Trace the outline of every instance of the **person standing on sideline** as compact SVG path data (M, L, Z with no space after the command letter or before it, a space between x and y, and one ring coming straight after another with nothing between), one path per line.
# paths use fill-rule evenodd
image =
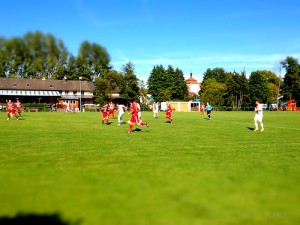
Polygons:
M255 130L253 131L258 131L258 123L259 123L261 127L261 131L264 131L264 126L262 121L263 119L263 111L262 106L258 100L256 102L255 112L255 116L254 118Z
M130 111L129 113L131 114L131 118L129 122L129 129L128 133L132 133L133 123L135 123L137 125L141 126L145 126L149 127L147 122L141 122L139 119L137 103L135 100L132 100L131 102Z
M168 102L170 101L166 101L166 106L167 108L165 116L168 120L169 118L169 122L172 123L173 122L172 113L172 108L170 103Z
M154 116L154 118L158 118L158 103L157 105L156 101L154 101L153 104L152 108Z
M110 102L108 106L109 108L109 112L108 116L109 118L111 114L114 120L115 119L114 116L114 110L115 106L113 102Z
M124 110L127 110L127 107L122 104L117 104L118 112L118 125L121 125L123 122L122 117L124 113Z
M108 104L106 104L101 107L102 117L102 123L103 125L105 120L106 120L106 124L110 124L108 122L108 116L109 118L108 111Z
M210 102L207 102L206 107L207 114L209 121L211 119L211 115L212 107L209 103Z

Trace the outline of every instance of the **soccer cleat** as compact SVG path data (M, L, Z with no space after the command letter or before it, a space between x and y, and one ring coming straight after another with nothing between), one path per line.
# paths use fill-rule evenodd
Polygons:
M261 131L265 131L264 130L262 127Z
M253 131L258 131L258 129L256 129Z
M149 128L148 122L146 122L146 126Z

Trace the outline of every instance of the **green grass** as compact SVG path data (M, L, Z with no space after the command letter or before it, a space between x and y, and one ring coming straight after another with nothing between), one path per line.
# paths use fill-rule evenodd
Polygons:
M100 113L87 112L74 114L56 113L24 113L18 122L13 118L7 122L5 113L0 113L0 225L3 218L16 218L18 214L42 216L59 215L64 224L99 225L142 225L147 224L170 225L239 225L300 224L299 202L300 194L300 112L265 112L264 116L265 132L252 132L254 112L213 112L211 121L199 113L174 113L174 124L168 124L162 112L159 119L154 119L151 112L143 112L143 118L150 123L150 128L138 127L142 130L127 134L128 124L117 126L117 120L111 120L111 125L102 125ZM124 114L124 120L128 121L128 116Z

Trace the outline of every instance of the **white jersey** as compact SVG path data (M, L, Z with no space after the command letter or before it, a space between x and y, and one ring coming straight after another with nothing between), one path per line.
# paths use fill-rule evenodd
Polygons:
M262 104L258 104L256 108L255 107L256 114L262 115L263 113Z
M124 113L124 105L118 105L118 111L120 114Z

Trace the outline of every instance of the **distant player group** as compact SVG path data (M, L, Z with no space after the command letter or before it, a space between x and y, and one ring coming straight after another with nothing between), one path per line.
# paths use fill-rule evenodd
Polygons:
M140 126L145 126L149 127L148 122L143 122L141 116L141 109L139 103L135 100L131 100L128 115L131 115L131 117L128 121L129 125L128 133L132 133L134 124ZM14 117L18 120L21 115L21 111L22 103L17 99L15 103L8 99L6 106L7 110L7 121ZM106 104L101 107L102 117L102 124L110 124L109 121L110 115L114 120L115 116L115 103L111 102ZM259 126L260 124L261 130L259 131L264 131L263 116L263 111L262 106L259 101L256 101L256 106L254 110L255 112L254 123L255 127L254 131L258 131ZM118 113L118 126L124 123L122 118L124 114L128 109L125 105L121 104L116 104L117 109ZM173 123L172 110L173 112L170 102L166 100L166 108L165 117L167 118L169 123ZM211 117L212 106L208 103L200 105L200 111L204 116L205 110L210 121ZM159 106L154 100L152 108L154 118L158 118Z
M19 116L21 116L21 110L22 104L18 99L15 103L10 100L8 100L6 105L7 111L7 120L9 120L14 117L17 119L15 120L19 120Z
M128 133L133 133L133 126L135 125L140 126L144 126L149 127L149 126L148 122L143 122L141 116L141 109L139 103L135 100L131 100L129 109L129 111L127 107L122 104L116 104L118 112L118 125L120 125L124 123L122 117L127 109L128 111L128 115L132 116L128 119L129 127ZM102 124L106 124L109 125L109 119L112 115L113 120L115 118L114 113L115 108L115 104L113 102L109 102L111 103L106 104L101 107L102 117ZM165 116L168 120L169 123L173 123L172 110L171 104L167 101L166 104L166 112ZM158 110L159 112L158 106L156 102L154 102L152 107L154 115L154 118L158 118Z

